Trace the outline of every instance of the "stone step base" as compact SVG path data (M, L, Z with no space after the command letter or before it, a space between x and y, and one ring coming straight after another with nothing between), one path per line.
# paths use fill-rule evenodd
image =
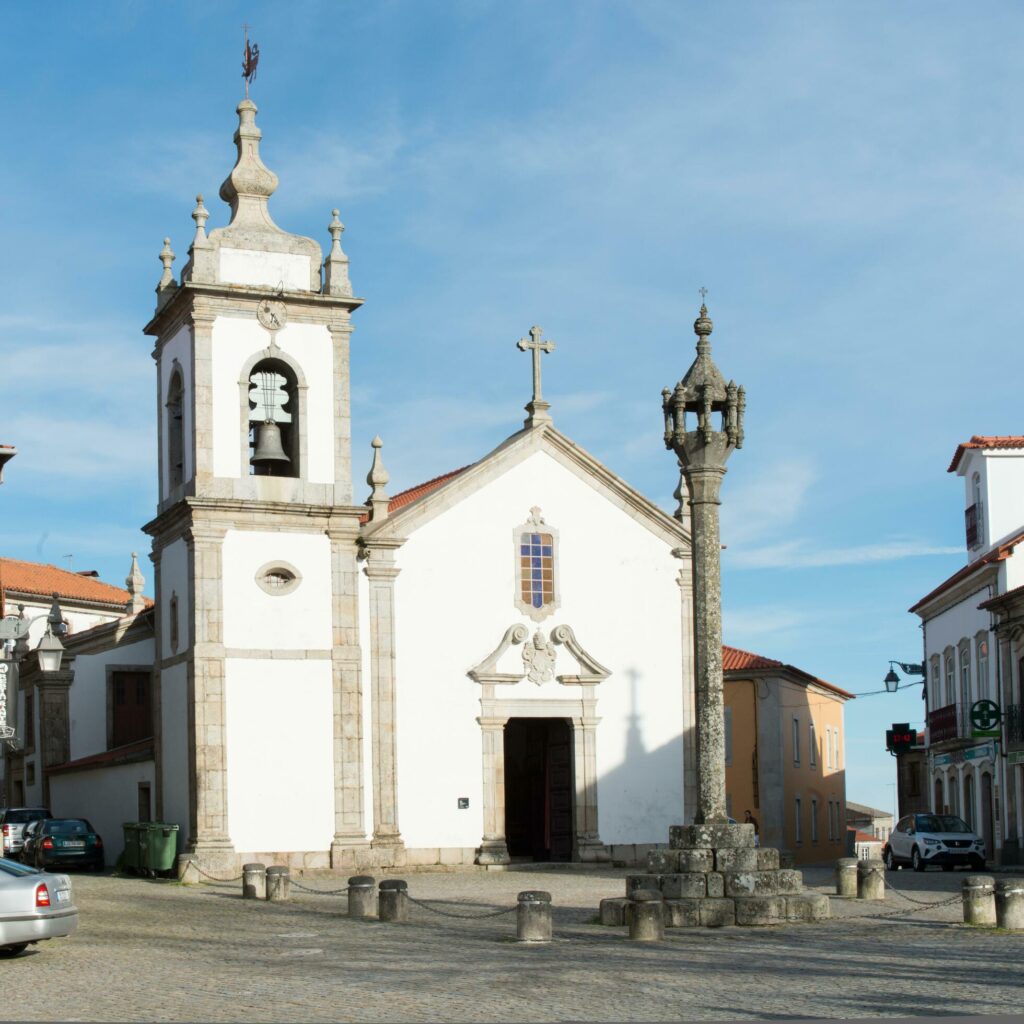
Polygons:
M735 847L713 848L709 847L688 849L661 849L648 852L646 860L648 873L661 874L718 871L744 871L790 869L794 867L793 854L789 851L781 851L773 848Z
M685 898L664 900L666 928L742 926L761 926L791 922L810 922L827 920L831 916L828 896L811 891L802 891L797 893L768 896ZM633 900L617 897L602 900L600 906L600 924L608 926L628 926Z
M634 891L640 889L654 889L660 891L665 899L690 898L742 898L797 894L803 890L802 875L798 870L778 870L679 872L663 874L636 874L626 876L624 893L627 897Z

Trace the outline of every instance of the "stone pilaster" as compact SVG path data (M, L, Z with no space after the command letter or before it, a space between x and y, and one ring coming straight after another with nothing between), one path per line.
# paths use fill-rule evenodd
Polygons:
M224 667L222 577L222 545L226 528L214 524L194 523L186 535L193 588L192 656L188 662L188 731L191 754L189 853L198 855L203 870L213 873L234 868L234 852L228 829L226 743L226 700Z
M394 585L400 571L394 563L394 550L402 541L389 540L370 547L364 571L370 582L369 590L371 663L371 710L374 824L372 846L396 851L405 850L398 824L397 778L397 691L395 647L395 608Z
M363 706L357 584L356 543L359 522L354 515L350 520L342 520L328 531L331 544L333 608L332 617L333 761L334 765L335 831L331 846L331 866L340 867L353 863L352 848L365 846L367 842L364 817Z
M334 357L334 441L335 503L346 505L352 502L350 376L350 342L353 329L348 310L339 310L335 321L328 324L332 340Z
M50 803L50 784L48 768L70 760L69 690L74 678L73 671L63 670L56 672L38 672L34 679L37 696L40 740L37 760L40 776L42 800L47 807Z
M484 865L505 864L510 862L505 831L504 729L507 719L479 717L478 721L482 730L483 768L483 802L484 830L481 844L476 853L476 863ZM490 696L494 697L492 685Z
M203 494L213 482L213 399L214 393L213 376L212 337L215 315L213 311L205 309L197 302L191 313L193 339L192 350L192 391L192 461L196 493Z
M596 747L599 718L591 714L573 720L576 786L575 817L576 858L583 862L593 862L608 861L611 856L599 836ZM583 688L584 707L593 708L596 703L595 687L589 686Z

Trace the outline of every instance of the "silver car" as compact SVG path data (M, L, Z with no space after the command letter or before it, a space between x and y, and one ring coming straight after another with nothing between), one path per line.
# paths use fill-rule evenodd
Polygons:
M2 835L2 856L18 857L23 846L23 832L26 824L36 820L52 817L48 808L42 807L16 807L0 811L0 835Z
M78 926L78 910L74 904L70 880L67 875L46 873L7 859L0 859L0 957L11 957L19 954L30 944L52 938L71 935Z

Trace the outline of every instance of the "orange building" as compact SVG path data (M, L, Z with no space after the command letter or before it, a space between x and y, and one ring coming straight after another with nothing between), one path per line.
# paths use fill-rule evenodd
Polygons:
M727 806L732 817L744 822L748 811L757 824L761 845L792 850L798 864L824 863L846 855L844 720L844 704L854 695L790 665L727 646L723 648L725 688Z

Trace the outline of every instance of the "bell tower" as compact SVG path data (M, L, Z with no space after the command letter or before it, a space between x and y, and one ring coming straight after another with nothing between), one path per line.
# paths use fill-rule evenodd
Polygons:
M363 507L352 505L349 376L350 317L363 301L352 294L337 209L327 226L333 242L325 260L316 240L284 231L275 224L267 207L279 179L262 161L256 105L247 97L237 106L236 160L219 193L231 210L228 224L206 232L211 215L201 194L191 215L196 227L180 279L175 279L170 239L164 239L155 315L143 330L156 341L159 489L157 517L144 528L153 538L156 596L157 814L180 824L187 843L184 863L214 874L235 868L245 853L278 853L311 864L345 861L345 850L364 843L360 658L356 596L356 539Z

